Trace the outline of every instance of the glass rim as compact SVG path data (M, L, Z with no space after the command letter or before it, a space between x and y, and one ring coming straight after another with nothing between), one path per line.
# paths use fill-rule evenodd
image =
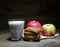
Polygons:
M10 19L7 21L26 21L23 19Z

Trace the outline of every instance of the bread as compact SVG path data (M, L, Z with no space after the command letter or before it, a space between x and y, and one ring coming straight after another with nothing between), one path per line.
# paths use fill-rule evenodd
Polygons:
M41 29L40 28L32 27L27 27L24 31L24 37L25 35L24 39L26 40L30 40L35 41L36 40L40 40L40 35Z

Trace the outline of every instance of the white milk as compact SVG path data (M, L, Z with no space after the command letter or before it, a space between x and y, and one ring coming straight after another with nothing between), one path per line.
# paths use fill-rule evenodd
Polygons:
M18 40L22 39L22 35L24 27L24 21L8 21L9 27L11 34L11 39L14 40Z

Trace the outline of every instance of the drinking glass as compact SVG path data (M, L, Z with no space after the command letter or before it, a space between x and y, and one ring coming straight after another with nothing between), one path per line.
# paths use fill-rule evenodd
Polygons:
M22 36L24 28L24 23L26 22L22 19L12 19L8 20L9 29L11 34L11 40L21 40L23 37Z

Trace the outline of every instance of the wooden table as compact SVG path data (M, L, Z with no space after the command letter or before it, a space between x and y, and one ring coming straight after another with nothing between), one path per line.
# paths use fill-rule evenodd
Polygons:
M41 40L38 42L31 42L20 40L22 41L9 41L8 39L10 35L9 36L9 31L5 30L2 31L1 29L0 32L1 30L0 35L0 47L60 47L60 36L56 38L51 39L47 39ZM60 30L57 30L58 33Z

